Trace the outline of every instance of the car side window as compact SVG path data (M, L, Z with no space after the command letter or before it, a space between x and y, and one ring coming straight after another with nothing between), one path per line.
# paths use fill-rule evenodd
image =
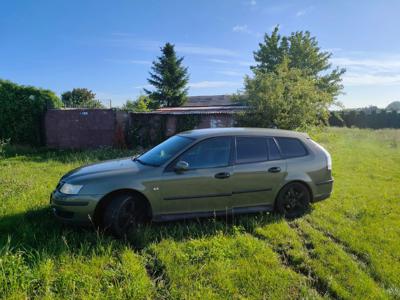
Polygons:
M281 151L284 158L290 158L299 157L307 155L307 151L301 141L295 138L290 138L278 137L276 139L279 145Z
M264 161L268 160L267 138L263 137L236 137L236 163L247 163L260 161Z
M212 168L217 167L221 167L229 165L231 148L231 137L217 137L215 138L211 138L200 142L191 148L179 157L177 161L186 161L189 165L189 169Z
M277 145L274 139L272 138L268 138L268 154L269 160L277 160L281 159L281 155Z

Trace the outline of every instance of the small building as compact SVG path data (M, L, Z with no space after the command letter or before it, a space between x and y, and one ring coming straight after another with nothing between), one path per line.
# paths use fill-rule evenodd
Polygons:
M179 107L170 107L158 109L152 113L172 116L167 121L167 135L175 134L176 128L176 122L177 116L184 115L200 115L200 121L197 128L234 127L234 115L239 112L244 111L247 107L232 101L232 97L228 95L212 95L210 96L191 96L183 106Z

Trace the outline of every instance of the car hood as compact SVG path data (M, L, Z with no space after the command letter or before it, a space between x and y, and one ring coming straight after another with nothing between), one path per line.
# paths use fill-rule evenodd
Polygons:
M131 173L137 173L143 169L148 167L142 165L136 161L134 161L131 156L130 158L116 159L92 164L80 167L69 172L62 177L61 180L67 180L76 179L84 176L102 174L116 173L128 171Z

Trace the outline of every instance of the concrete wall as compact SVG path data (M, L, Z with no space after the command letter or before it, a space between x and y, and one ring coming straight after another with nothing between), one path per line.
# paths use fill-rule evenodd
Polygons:
M158 143L161 136L168 137L177 133L177 115L171 114L143 113L130 113L118 111L111 109L53 109L46 112L45 119L45 130L46 146L50 148L65 149L78 149L97 148L103 146L109 146L109 147L121 145L120 134L122 129L125 140L123 144L133 147L142 146L147 147L150 145L143 145L145 140L151 144ZM214 114L202 114L200 123L196 128L225 127L230 127L234 125L233 114L212 113ZM136 140L139 141L137 145L132 141L132 136L137 136Z

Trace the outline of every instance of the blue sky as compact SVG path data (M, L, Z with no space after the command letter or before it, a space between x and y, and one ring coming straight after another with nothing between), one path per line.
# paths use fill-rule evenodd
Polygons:
M151 62L159 53L159 48L166 42L173 42L179 55L185 57L184 64L190 68L190 95L201 95L231 93L241 89L244 75L251 74L249 66L254 63L252 53L256 49L265 32L269 32L278 23L284 35L297 30L309 30L318 40L321 47L333 53L332 64L347 67L347 72L344 78L345 94L339 97L346 107L358 107L372 105L383 107L392 101L400 99L400 1L371 1L322 1L204 0L195 1L155 0L138 1L68 0L39 0L31 1L13 0L0 3L0 78L23 84L48 88L59 94L75 87L86 87L92 89L101 100L112 99L114 105L118 105L139 95L146 84Z

